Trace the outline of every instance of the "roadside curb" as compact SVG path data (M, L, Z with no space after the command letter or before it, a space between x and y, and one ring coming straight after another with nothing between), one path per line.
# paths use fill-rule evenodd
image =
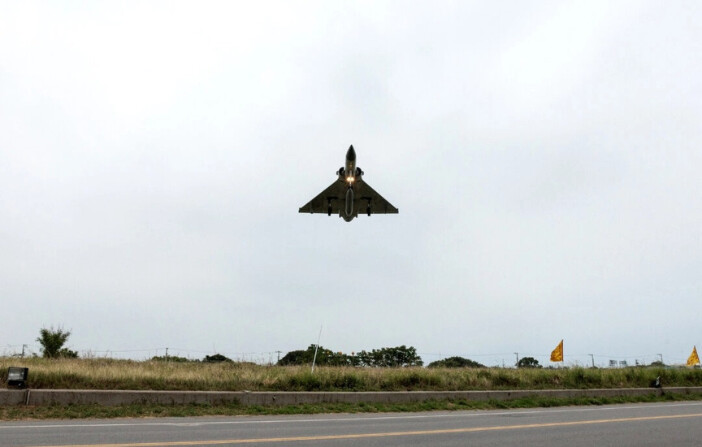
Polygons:
M211 405L233 403L245 405L285 405L331 403L405 403L432 400L504 401L528 397L567 398L589 397L593 398L606 397L658 396L666 393L686 395L693 394L702 394L702 387L668 387L664 389L656 388L582 389L544 390L445 391L356 392L251 392L245 391L229 392L207 391L97 390L60 390L38 389L20 390L0 389L0 406L28 405L33 406L54 405L89 404L108 406L136 404L185 405L192 404L207 404Z

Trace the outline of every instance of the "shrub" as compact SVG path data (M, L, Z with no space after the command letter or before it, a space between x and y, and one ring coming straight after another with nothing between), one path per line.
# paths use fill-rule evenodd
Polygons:
M180 363L189 362L190 360L184 357L174 356L155 356L150 360L154 361L165 362L169 362Z
M211 363L228 362L233 362L232 360L225 356L221 354L215 354L211 356L207 355L203 360L203 362Z
M524 357L520 359L519 360L516 365L519 368L540 368L542 367L536 359L532 357Z
M485 368L485 365L479 363L472 360L457 356L455 356L433 362L428 365L429 368L443 367L450 368L461 368L465 367L478 368Z

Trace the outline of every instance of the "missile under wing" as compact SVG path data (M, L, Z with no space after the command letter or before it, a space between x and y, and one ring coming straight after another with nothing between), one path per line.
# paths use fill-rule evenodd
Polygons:
M345 220L349 222L360 213L364 213L369 216L373 214L397 214L398 210L371 187L363 179L363 171L356 166L356 154L354 149L351 145L347 152L345 164L337 171L338 177L336 181L309 202L299 209L299 213L324 213L328 215L337 214Z

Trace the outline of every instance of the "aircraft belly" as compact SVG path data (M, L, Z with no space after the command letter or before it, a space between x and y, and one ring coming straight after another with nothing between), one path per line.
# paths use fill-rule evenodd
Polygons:
M353 187L352 189L351 187L347 189L345 200L345 214L347 217L353 215L354 207L354 194Z

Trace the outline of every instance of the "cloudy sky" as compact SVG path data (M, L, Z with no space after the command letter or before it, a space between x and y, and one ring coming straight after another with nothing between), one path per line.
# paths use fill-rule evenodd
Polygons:
M702 349L702 10L698 1L570 2L340 2L1 2L0 6L0 353L18 352L24 344L36 352L39 328L59 325L72 330L69 346L88 355L142 358L169 353L198 359L217 351L231 357L264 361L316 342L321 329L321 345L344 353L403 344L415 346L426 362L457 354L489 365L514 364L515 352L547 364L550 351L564 338L566 364L604 364L611 360L684 362L695 344ZM353 143L367 182L400 210L398 215L360 217L348 224L336 216L298 214L298 208L333 182L349 145Z

